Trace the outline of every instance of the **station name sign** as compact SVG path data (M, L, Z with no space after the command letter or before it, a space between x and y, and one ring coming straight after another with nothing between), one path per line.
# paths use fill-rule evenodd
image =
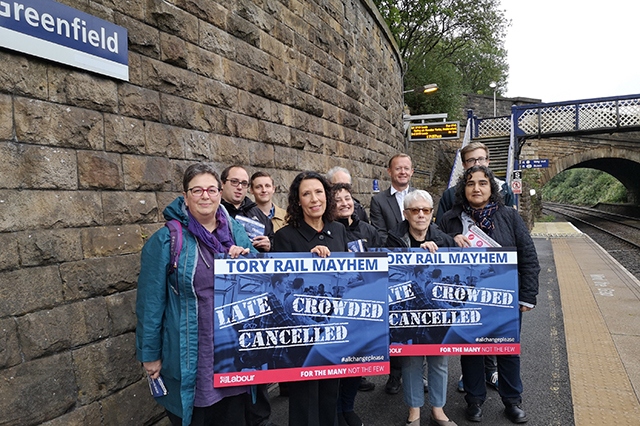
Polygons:
M51 0L0 0L0 46L56 62L127 81L129 80L127 33L127 29Z
M455 121L453 122L441 122L418 124L411 124L410 129L409 140L412 141L437 140L452 139L457 139L460 137L459 132L459 121Z

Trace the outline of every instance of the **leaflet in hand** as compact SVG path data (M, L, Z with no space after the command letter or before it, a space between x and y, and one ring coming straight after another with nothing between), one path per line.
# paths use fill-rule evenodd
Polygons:
M238 214L235 218L240 224L242 224L250 239L252 240L258 236L263 236L265 231L265 225L258 221Z
M358 240L348 242L347 244L350 252L362 252L366 251L364 247L363 241L362 239L358 239Z
M150 378L152 377L147 376L148 381L150 390L152 396L157 398L158 397L165 396L168 392L160 375L155 379Z
M465 235L471 242L471 246L479 248L486 247L502 247L496 241L491 238L483 231L475 225L471 225Z

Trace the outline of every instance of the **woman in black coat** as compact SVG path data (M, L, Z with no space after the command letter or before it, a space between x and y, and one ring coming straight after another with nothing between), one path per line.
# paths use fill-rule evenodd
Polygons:
M289 189L287 213L286 217L287 225L277 231L274 237L273 252L311 252L323 257L330 256L331 252L347 252L347 234L343 225L334 221L335 211L330 184L323 176L315 172L306 171L297 175ZM336 418L339 379L308 380L289 383L289 426L318 426L333 425Z
M350 251L354 252L367 251L371 248L382 246L382 241L376 228L372 225L360 219L355 209L355 201L352 196L352 192L351 185L346 183L335 183L332 188L336 210L337 220L345 226L348 238ZM338 426L361 426L363 423L354 410L357 393L363 379L362 377L350 377L340 379L340 385L338 403Z
M471 242L467 236L470 226L475 225L502 247L513 247L517 248L520 314L535 308L538 291L538 276L540 269L535 246L526 225L516 210L505 206L502 202L493 172L485 166L477 165L466 170L456 185L456 202L453 208L444 215L441 222L441 229L453 237L459 247L472 247ZM521 407L523 386L520 374L520 355L497 356L499 379L499 392L505 407L505 414L513 423L523 423L529 420ZM468 406L466 412L467 420L477 422L482 418L481 406L486 398L483 356L462 356L461 359L465 396Z

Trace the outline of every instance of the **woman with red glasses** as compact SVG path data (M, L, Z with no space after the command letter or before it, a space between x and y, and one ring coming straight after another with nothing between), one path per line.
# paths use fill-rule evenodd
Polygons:
M168 393L155 399L163 406L172 425L190 425L201 426L217 424L244 426L248 395L248 387L213 388L214 365L230 362L225 359L214 359L214 345L233 348L232 335L225 339L213 339L214 313L214 253L226 253L233 257L256 251L242 226L229 216L224 207L220 206L220 179L210 164L198 163L187 167L183 177L183 195L175 199L163 212L165 219L177 221L182 229L182 241L180 254L174 271L171 265L172 253L171 232L166 225L151 236L142 250L140 274L138 280L136 311L137 316L136 339L137 358L150 378L155 379L161 376Z

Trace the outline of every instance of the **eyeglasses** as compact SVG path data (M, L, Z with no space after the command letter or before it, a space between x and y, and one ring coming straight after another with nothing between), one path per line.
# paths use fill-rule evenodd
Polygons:
M417 215L421 212L422 212L426 215L428 215L432 213L433 212L433 208L429 207L424 207L426 208L406 208L405 211L407 211L411 213L413 215Z
M239 185L244 188L248 188L249 184L249 182L245 180L243 181L241 181L237 179L226 179L226 182L229 182L232 186L236 187Z
M190 188L186 190L191 192L192 196L197 198L201 197L204 193L206 191L210 197L212 197L216 196L220 193L221 189L222 188L212 186L206 189L198 186Z
M481 165L485 163L488 159L488 157L480 157L476 158L469 158L463 161L468 165L475 165L476 163Z

